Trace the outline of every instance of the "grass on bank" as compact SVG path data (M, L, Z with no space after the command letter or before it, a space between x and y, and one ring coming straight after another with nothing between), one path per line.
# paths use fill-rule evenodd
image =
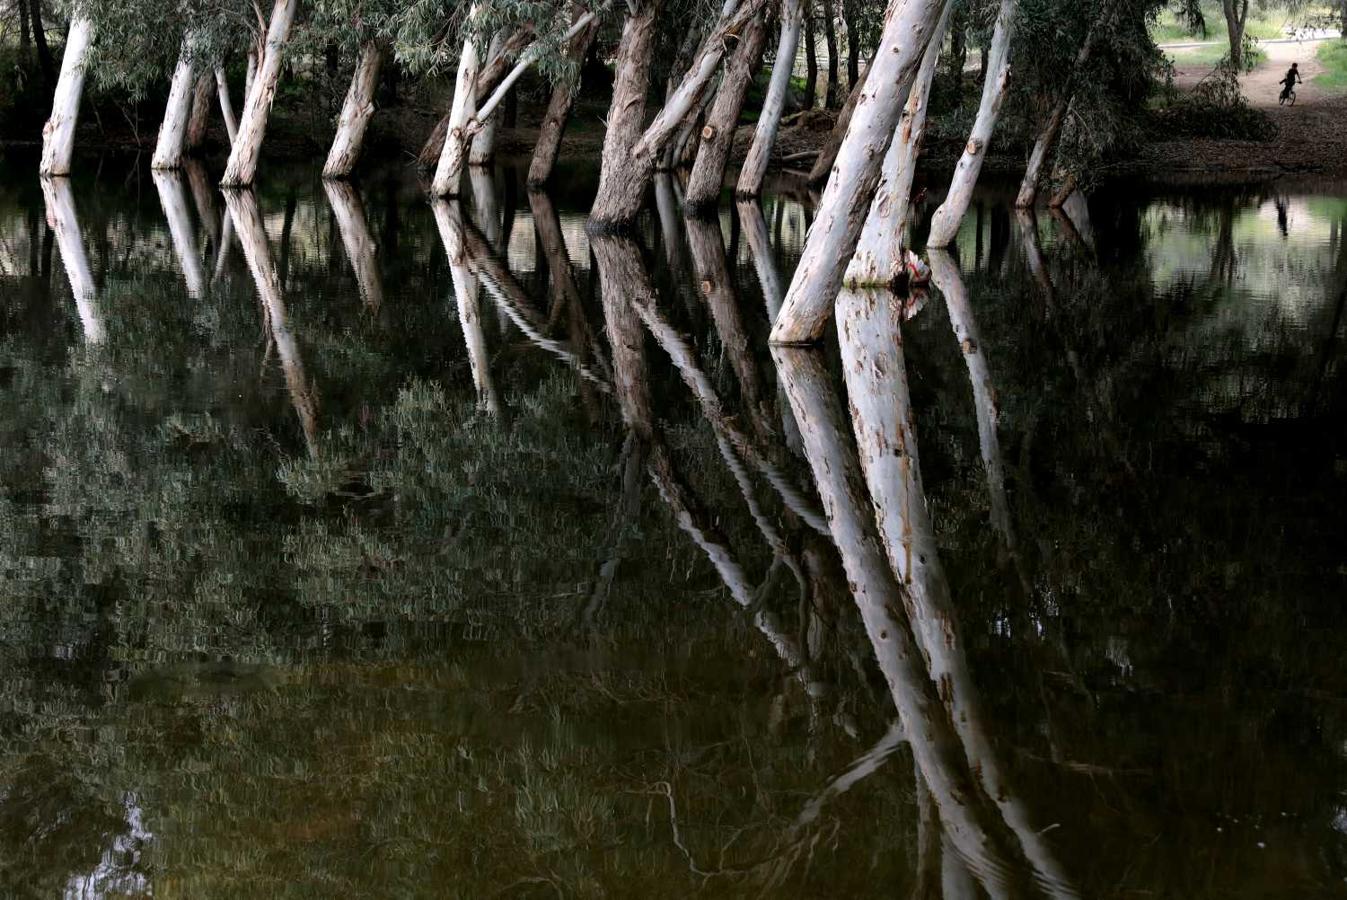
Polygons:
M1206 34L1194 34L1173 10L1164 10L1151 27L1152 38L1158 43L1182 43L1200 41L1214 41L1228 44L1228 31L1220 2L1203 2L1201 6L1206 26ZM1261 9L1251 7L1246 24L1246 33L1251 37L1261 40L1287 37L1286 26L1295 23L1284 7Z
M1317 53L1317 59L1325 70L1314 79L1315 84L1322 88L1338 91L1347 91L1347 41L1327 41L1321 44Z

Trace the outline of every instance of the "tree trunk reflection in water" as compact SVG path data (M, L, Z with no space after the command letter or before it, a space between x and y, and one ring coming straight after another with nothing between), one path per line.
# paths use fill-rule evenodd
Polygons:
M68 277L86 343L97 344L104 340L105 332L96 301L96 288L81 232L69 179L65 177L42 177L41 182L44 196L49 234L54 233L62 262Z
M202 241L197 250L203 259L209 254L218 254L221 235L221 214L216 201L216 195L204 165L199 160L191 158L184 160L183 166L192 195L194 207L203 232Z
M325 178L323 186L336 219L345 252L364 302L371 313L378 313L383 299L383 290L374 241L370 233L364 206L358 191L348 182Z
M931 791L950 839L992 897L1010 896L1007 880L1014 874L1005 862L1010 859L999 825L970 774L963 751L924 664L921 651L907 630L904 590L895 579L874 528L872 509L854 449L846 433L845 418L828 381L822 358L814 351L777 347L772 352L803 436L805 448L855 601L921 774Z
M152 171L152 176L168 226L172 243L183 273L189 297L198 298L205 294L206 278L201 258L197 254L185 187L181 174L175 170L158 169Z
M878 526L890 562L904 583L909 620L928 661L931 678L943 687L941 694L973 772L1018 840L1040 883L1059 899L1077 896L1056 856L1031 821L1029 813L1005 777L985 729L978 696L963 648L956 612L941 561L924 494L901 337L899 303L888 292L843 290L837 302L838 332L857 445Z
M308 452L313 459L318 457L316 396L306 377L297 343L288 326L279 273L273 263L261 213L254 194L250 189L226 189L223 195L262 303L266 324L280 360L293 405L300 422Z
M478 280L470 271L463 239L464 223L457 203L436 198L431 203L440 237L448 259L458 312L479 407L494 416L501 412L501 404L492 379L481 321Z

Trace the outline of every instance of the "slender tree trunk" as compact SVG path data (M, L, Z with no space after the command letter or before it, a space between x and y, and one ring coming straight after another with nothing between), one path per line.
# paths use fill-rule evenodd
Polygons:
M701 144L686 190L686 206L693 211L716 207L719 199L744 99L759 66L766 39L766 28L760 16L748 24L726 66L722 81L701 133Z
M853 113L864 91L864 86L871 64L867 64L866 70L862 73L856 87L852 90L838 115L837 120L825 143L821 148L808 175L808 185L813 188L821 187L828 180L833 165L847 133Z
M475 85L479 68L478 52L470 35L464 42L460 55L454 96L445 138L432 184L432 191L435 196L442 197L458 196L464 163L466 138L463 130L476 108ZM469 13L469 22L477 18L479 8L475 3Z
M645 117L645 106L649 85L649 67L654 46L656 22L662 4L656 0L639 5L636 15L629 16L625 22L615 66L616 75L603 147L600 181L590 220L602 227L620 226L631 221L638 210L645 186L633 158L633 149L639 140Z
M43 150L40 165L41 175L69 175L87 60L94 32L90 18L77 15L71 22L68 32L60 72L53 99L51 115L43 129Z
M505 76L520 53L534 40L535 32L531 26L517 28L504 45L501 52L480 67L475 84L475 103L480 104L486 100ZM418 154L418 165L428 168L436 165L441 155L452 112L452 107L435 125Z
M839 51L836 30L836 16L834 0L823 0L823 19L828 62L827 82L824 105L826 109L836 109L840 101L839 86Z
M375 96L386 48L381 42L371 40L362 44L350 85L346 94L332 145L323 170L323 178L348 178L360 156L364 136L375 110Z
M545 185L551 177L558 155L561 142L579 86L579 69L601 26L596 20L573 39L568 49L568 55L576 67L576 73L569 79L555 84L541 127L530 164L527 181L530 188Z
M477 390L479 407L493 416L500 414L501 403L492 378L482 325L478 280L470 271L463 236L464 225L458 203L435 199L432 204L437 226L449 260L460 322L463 332L474 384ZM472 81L465 82L470 89Z
M804 109L812 109L816 105L818 73L816 23L816 11L814 0L803 0L808 4L804 18L806 53L806 79L804 89Z
M41 70L43 75L44 83L49 86L57 82L57 74L56 65L48 43L46 37L45 27L42 16L42 0L31 0L30 14L33 37ZM71 40L70 35L75 29L78 19L72 19L70 30L67 37L67 53ZM22 3L30 0L18 0Z
M86 343L97 344L104 340L105 331L96 302L96 286L81 233L72 190L68 177L42 177L41 182L45 200L48 234L54 234L63 266L67 274Z
M28 54L31 44L29 5L28 0L18 0L17 4L20 22L20 29L19 46L23 62L28 62Z
M859 82L860 34L861 5L860 0L843 0L842 5L847 42L847 66L849 91L854 89Z
M183 272L189 297L199 298L205 293L206 279L204 268L193 239L193 229L188 205L186 187L181 176L178 172L162 170L153 171L153 179L169 229L171 241Z
M281 73L285 47L298 5L298 0L275 0L266 38L266 48L241 116L236 140L232 148L222 183L228 186L245 186L253 183L269 116Z
M176 169L181 164L196 82L189 44L191 39L185 41L173 75L155 150L152 159L152 168L161 170Z
M251 95L259 63L259 56L257 48L254 46L249 48L246 55L246 67L245 72L244 95L243 99L245 106L250 95Z
M207 72L197 76L194 87L191 112L186 133L186 150L191 151L198 150L204 143L209 124L212 99L213 76Z
M754 198L760 194L775 143L796 57L801 27L802 7L801 0L783 0L780 16L780 33L771 78L750 149L741 169L736 188L736 196L743 198Z
M967 143L952 177L948 194L934 215L927 243L928 247L946 247L953 241L971 198L1006 92L1010 71L1010 48L1016 12L1016 0L1002 0L992 35L980 106Z
M468 164L474 166L481 166L489 164L494 156L496 135L498 126L499 116L484 117L474 116L480 119L480 129L472 136L468 157ZM503 28L494 35L488 47L488 61L499 56L508 37Z
M342 180L326 179L324 183L324 188L338 226L346 255L365 305L372 314L377 314L382 304L383 290L374 242L370 234L365 210L360 195L352 185Z
M237 121L233 107L228 84L223 66L215 68L215 78L219 103L230 145L234 145L237 135Z
M847 284L895 285L906 270L906 256L911 189L926 123L928 99L954 3L947 3L939 23L929 42L893 139L885 156L880 179L860 238L846 272Z
M281 278L272 259L266 231L255 195L251 189L226 189L223 195L263 306L264 316L279 359L310 458L318 458L317 397L305 373L298 343L288 325ZM259 94L267 90L263 81ZM267 64L263 61L263 72Z
M942 0L901 0L890 7L872 69L867 76L845 140L837 158L836 169L824 191L802 256L770 339L777 343L799 343L818 340L832 312L833 302L861 232L880 174L881 165L929 42L944 8Z
M1053 155L1074 94L1076 81L1089 60L1098 37L1110 24L1118 5L1112 3L1090 27L1076 57L1073 68L1032 150L1015 202L1017 208L1027 208L1033 206L1036 200L1038 187L1046 161Z
M758 278L767 314L768 325L774 324L781 308L783 290L779 273L773 255L772 245L762 210L756 201L742 201L737 204L737 211L746 234L751 258ZM779 405L782 422L782 429L787 447L796 448L801 446L799 430L791 413L789 403L778 381Z
M1248 0L1222 0L1222 9L1227 25L1230 60L1236 71L1243 71L1244 62L1243 51L1243 41L1249 6Z

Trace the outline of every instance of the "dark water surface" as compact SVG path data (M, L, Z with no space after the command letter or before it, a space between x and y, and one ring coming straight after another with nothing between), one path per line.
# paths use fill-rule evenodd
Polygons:
M1347 671L1343 671L1347 382L1342 336L1347 275L1347 187L1312 183L1262 190L1110 191L1055 217L1017 218L994 189L969 214L954 257L936 261L939 288L911 299L845 294L845 326L816 351L769 352L766 333L812 217L809 197L782 193L709 222L685 222L672 184L661 182L636 240L587 240L582 226L596 174L571 171L551 197L529 196L512 168L476 176L463 208L432 205L400 169L326 191L313 170L269 170L257 193L223 197L216 172L154 178L141 166L110 163L45 191L23 159L0 170L0 895L29 897L445 896L1328 897L1347 893Z

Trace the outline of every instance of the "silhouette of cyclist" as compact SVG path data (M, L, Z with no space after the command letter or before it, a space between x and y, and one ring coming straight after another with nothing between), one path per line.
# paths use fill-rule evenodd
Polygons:
M1304 83L1300 75L1297 62L1293 62L1284 79L1278 83L1284 85L1281 95L1281 99L1287 99L1297 83Z

